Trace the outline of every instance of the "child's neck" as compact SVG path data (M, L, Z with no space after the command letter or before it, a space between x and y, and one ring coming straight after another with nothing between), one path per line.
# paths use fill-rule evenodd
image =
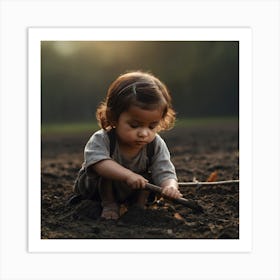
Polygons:
M136 157L143 148L144 147L132 147L125 145L121 145L123 144L119 143L119 148L122 155L125 159L129 159L128 160L133 158Z

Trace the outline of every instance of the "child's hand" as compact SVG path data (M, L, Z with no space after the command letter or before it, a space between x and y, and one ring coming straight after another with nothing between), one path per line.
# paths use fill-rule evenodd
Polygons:
M177 187L172 185L167 185L163 187L162 194L168 197L173 198L180 198L184 195L182 195Z
M142 176L133 172L131 172L131 174L126 178L125 183L133 189L138 189L145 188L146 184L149 181Z

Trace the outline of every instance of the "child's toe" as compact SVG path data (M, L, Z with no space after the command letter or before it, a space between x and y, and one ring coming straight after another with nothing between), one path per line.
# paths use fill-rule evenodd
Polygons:
M111 219L112 220L117 220L119 217L119 212L117 208L110 208L104 207L102 212L101 217L102 218L109 220Z

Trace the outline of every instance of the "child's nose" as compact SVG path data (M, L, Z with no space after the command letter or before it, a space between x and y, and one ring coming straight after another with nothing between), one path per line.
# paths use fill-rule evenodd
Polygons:
M138 136L141 137L147 137L148 135L148 129L142 128L144 129L140 129L138 132Z

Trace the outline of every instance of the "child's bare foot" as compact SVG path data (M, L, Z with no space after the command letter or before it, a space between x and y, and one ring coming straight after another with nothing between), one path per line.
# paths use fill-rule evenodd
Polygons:
M119 206L115 203L103 203L103 209L101 214L101 218L103 218L109 220L115 220L119 219Z

